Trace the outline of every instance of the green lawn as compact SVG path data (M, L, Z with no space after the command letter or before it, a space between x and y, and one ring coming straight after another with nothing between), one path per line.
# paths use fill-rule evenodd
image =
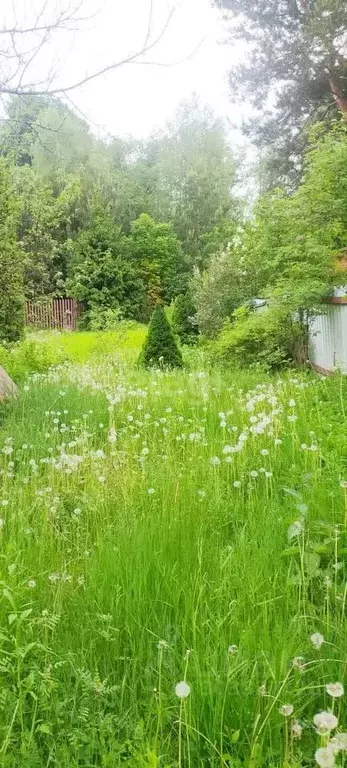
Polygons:
M1 444L0 577L2 594L0 620L0 766L34 768L91 766L168 767L286 768L315 765L314 752L328 740L314 732L313 717L322 710L335 710L341 732L347 725L344 697L333 699L324 688L331 682L344 682L346 666L346 552L347 472L346 418L347 380L293 373L272 379L256 373L199 369L199 351L190 356L190 367L178 373L140 371L133 365L146 330L137 328L116 333L43 335L27 341L29 380L24 380L25 354L17 349L18 401L2 410ZM178 698L174 687L183 680L191 687L187 698ZM319 649L309 638L316 632L325 638ZM49 361L60 365L45 371ZM335 764L344 765L341 752Z

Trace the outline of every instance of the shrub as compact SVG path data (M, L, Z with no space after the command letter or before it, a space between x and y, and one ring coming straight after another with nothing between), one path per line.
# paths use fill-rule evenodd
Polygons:
M197 321L195 316L196 312L191 296L188 294L179 294L175 301L172 320L173 330L182 344L192 344L196 343L199 333Z
M191 290L196 309L198 325L201 332L206 338L216 338L226 320L230 319L234 310L248 299L252 298L251 283L239 254L236 249L231 249L221 253L218 253L212 258L208 267L204 272L195 274L191 282Z
M148 331L139 359L139 364L148 367L167 367L171 368L178 367L182 367L183 363L181 353L178 347L170 325L165 313L163 306L158 304L153 312Z
M108 308L92 308L89 312L88 319L89 321L88 326L91 331L112 330L117 330L121 320L121 308L114 309Z
M299 357L298 350L303 349L305 342L303 326L293 318L292 314L277 307L271 307L263 312L253 312L243 306L234 313L234 320L225 324L217 340L211 348L213 356L220 360L231 361L237 365L243 367L259 364L270 370L279 368L289 364Z

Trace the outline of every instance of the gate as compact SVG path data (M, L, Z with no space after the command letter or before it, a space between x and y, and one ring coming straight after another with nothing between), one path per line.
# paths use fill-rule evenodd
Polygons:
M78 302L72 298L58 298L52 299L45 302L37 302L27 301L25 309L25 322L27 326L42 330L52 329L66 331L72 331L76 330L80 309Z

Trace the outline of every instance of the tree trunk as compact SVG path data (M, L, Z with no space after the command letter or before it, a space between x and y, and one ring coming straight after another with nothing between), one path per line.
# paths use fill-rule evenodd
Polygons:
M328 81L330 89L337 104L343 115L345 120L347 120L347 97L344 93L340 85L332 75L328 75Z
M17 387L5 370L0 366L0 403L7 399L12 397L16 397L18 392Z

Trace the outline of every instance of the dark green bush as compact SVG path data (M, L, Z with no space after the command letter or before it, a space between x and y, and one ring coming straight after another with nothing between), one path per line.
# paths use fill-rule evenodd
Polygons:
M22 262L22 255L18 245L16 229L17 223L17 204L14 196L9 169L5 160L0 157L0 342L14 342L21 338L24 328L24 304Z
M178 367L182 367L183 363L182 356L177 344L163 306L158 304L153 313L149 326L148 333L139 358L139 364L148 368L153 367L167 367L171 368Z
M195 344L198 340L199 330L196 319L196 311L191 296L188 294L179 294L176 299L174 305L172 326L174 332L178 337L182 344Z
M267 369L272 370L289 365L302 356L302 351L305 345L305 335L301 324L293 318L292 314L277 307L271 307L262 312L253 312L246 308L241 308L234 313L234 320L225 324L217 340L211 348L213 358L222 361L229 361L240 367L245 367L257 364L261 365Z

